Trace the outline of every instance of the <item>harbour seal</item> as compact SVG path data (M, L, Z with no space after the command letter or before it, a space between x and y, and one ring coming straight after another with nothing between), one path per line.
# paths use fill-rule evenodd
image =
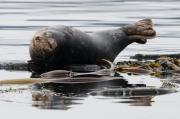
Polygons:
M59 69L61 67L72 64L95 64L98 60L102 59L106 59L113 62L117 55L126 47L130 44L134 42L142 44L146 43L147 39L155 38L156 33L153 29L153 24L151 19L144 19L132 24L130 24L117 29L101 31L96 32L92 33L86 33L71 27L67 26L52 26L44 28L36 32L30 44L30 56L33 62L37 64L45 65L49 70Z

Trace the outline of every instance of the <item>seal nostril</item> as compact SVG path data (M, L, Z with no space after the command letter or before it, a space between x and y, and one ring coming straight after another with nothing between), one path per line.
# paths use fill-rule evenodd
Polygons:
M36 41L40 41L40 37L38 35L35 39Z

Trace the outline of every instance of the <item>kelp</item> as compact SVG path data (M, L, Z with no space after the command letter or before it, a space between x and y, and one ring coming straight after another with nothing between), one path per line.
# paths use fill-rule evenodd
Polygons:
M130 61L118 62L115 69L116 71L124 73L128 73L143 74L147 74L158 77L165 75L171 75L175 73L180 73L180 59L168 57L160 57L153 61Z

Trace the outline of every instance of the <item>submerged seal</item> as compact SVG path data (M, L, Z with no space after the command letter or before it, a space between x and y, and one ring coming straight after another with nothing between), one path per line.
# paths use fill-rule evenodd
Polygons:
M72 64L95 64L97 60L106 59L113 62L116 57L125 47L134 42L143 44L146 43L146 40L155 37L156 33L153 29L153 25L151 19L144 19L132 24L124 26L124 27L112 30L107 30L98 32L90 33L89 34L68 26L53 26L44 28L35 33L30 45L30 55L33 62L37 64L43 64L47 66L49 70L57 69L64 66Z

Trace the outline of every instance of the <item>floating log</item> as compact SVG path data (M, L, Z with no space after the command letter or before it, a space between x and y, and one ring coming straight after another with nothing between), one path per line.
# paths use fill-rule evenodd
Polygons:
M155 60L161 57L168 57L180 59L180 54L148 54L150 55L144 54L137 54L135 55L130 57L131 59L144 60Z
M34 67L32 66L31 62L22 60L23 61L19 60L13 60L11 61L4 61L0 62L0 69L4 70L8 70L23 71L34 71L33 67L34 68L36 69L34 70L38 70L39 67L38 66ZM69 70L79 72L86 72L97 71L101 69L101 67L97 65L91 65L87 64L81 65L74 65L76 64L68 66L67 66L62 69Z
M89 78L84 77L86 78L80 77L82 78L74 78L64 80L64 82L62 81L43 83L39 85L40 84L37 84L33 85L33 90L39 89L44 88L42 89L50 90L57 93L61 93L65 94L74 93L78 94L79 93L88 93L92 91L93 90L105 88L119 87L123 88L132 87L144 87L147 85L143 84L129 84L128 81L121 77L109 77L93 78L87 77Z
M14 60L10 61L0 62L0 69L7 70L15 70L28 71L29 67L28 66L28 62L27 61L23 61Z
M59 93L66 93L73 92L75 93L80 92L80 93L84 91L88 91L92 89L94 89L106 87L134 87L132 86L143 87L141 86L145 87L147 85L143 84L129 84L127 80L126 80L122 77L113 77L105 76L103 77L96 78L94 77L80 77L67 79L63 81L64 80L54 82L42 83L43 87L43 88L52 90Z

